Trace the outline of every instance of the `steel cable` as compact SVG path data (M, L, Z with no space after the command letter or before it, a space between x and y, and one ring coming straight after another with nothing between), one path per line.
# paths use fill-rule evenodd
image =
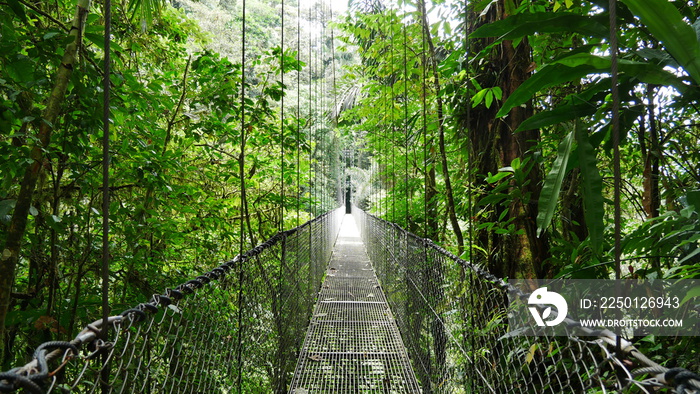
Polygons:
M254 248L164 293L108 319L109 340L102 340L99 336L104 327L101 319L87 326L70 342L47 342L38 347L31 363L0 373L0 392L12 392L22 388L31 393L64 392L94 392L100 390L110 393L195 393L218 392L235 388L237 392L249 392L253 388L267 392L285 392L291 376L321 280L329 259L344 211L344 207L327 213L291 230L281 232ZM100 376L108 364L112 365L106 379ZM277 272L275 267L281 267L282 275L271 275Z

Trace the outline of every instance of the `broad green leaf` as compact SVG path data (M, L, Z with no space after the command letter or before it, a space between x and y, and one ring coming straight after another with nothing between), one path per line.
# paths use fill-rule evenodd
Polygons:
M584 216L590 239L592 248L594 253L601 255L603 250L604 220L604 199L602 193L602 178L597 168L596 152L589 140L587 130L578 126L577 123L575 135L578 146L578 150L579 167L581 171L582 181L584 212Z
M486 95L487 91L488 93L488 87L487 89L483 89L476 93L472 98L472 107L475 107L481 103Z
M691 190L686 193L686 200L688 205L690 205L694 206L696 212L700 212L700 190Z
M61 32L57 31L50 31L44 35L43 38L45 40L49 40L61 34Z
M26 22L27 20L26 15L24 11L24 6L19 3L19 1L15 0L8 0L7 3L15 14L19 17L22 22Z
M542 111L532 116L520 124L520 125L515 131L516 133L525 130L537 129L592 115L597 111L596 107L587 103L582 104L570 104L561 106L548 111Z
M492 90L489 89L486 95L485 100L485 104L486 108L490 108L491 105L493 101L494 96Z
M544 89L567 82L579 79L589 74L596 72L597 68L586 65L582 65L577 67L569 67L562 64L552 64L544 67L528 79L509 96L503 104L497 115L499 117L505 116L513 108L525 103L538 92Z
M696 297L700 297L700 285L689 290L688 292L681 302L680 305L684 305L685 303L691 299Z
M611 61L609 57L603 57L585 53L576 53L576 54L562 58L544 67L527 80L509 96L497 114L500 117L505 116L512 108L524 104L539 91L567 82L577 80L591 74L609 72L611 67ZM657 64L644 63L621 60L619 64L619 71L646 83L675 86L681 92L685 90L685 86L680 79Z
M566 13L540 12L538 13L519 13L499 21L493 22L482 26L472 33L470 37L474 38L497 37L501 39L511 40L538 33L557 33L564 32L569 33L573 32L585 35L604 38L608 36L608 31L606 19L603 15L587 16L575 13Z
M5 200L0 200L0 217L2 217L9 214L14 208L16 204L16 200L14 199L7 199Z
M678 262L679 265L683 264L687 261L699 254L700 254L700 248L697 248L691 252Z
M33 73L35 65L29 58L25 56L19 55L19 56L6 64L6 70L9 76L18 82L29 82L33 80Z
M538 238L549 225L552 219L557 206L558 198L566 171L568 161L570 156L573 138L573 130L563 140L559 146L557 157L554 162L551 170L546 177L541 191L538 203L538 215L536 220L537 226L537 234Z
M622 0L634 15L638 17L656 39L662 42L667 50L674 58L688 73L696 83L700 83L700 47L697 35L693 27L684 21L683 17L675 5L665 0Z
M500 171L495 174L496 175L491 175L489 172L489 176L486 179L488 183L495 183L504 178L512 175L512 171L510 172Z
M102 34L91 33L85 32L84 35L86 39L87 39L95 45L102 50L104 50L104 35ZM110 47L112 51L125 52L123 48L114 41L112 40L110 43Z
M677 77L673 74L663 69L663 66L655 63L649 63L619 59L618 64L618 68L620 72L635 78L640 81L651 84L675 86L680 91L685 90L686 85ZM611 68L611 57L599 56L588 53L577 53L572 55L561 58L552 63L563 64L572 67L583 65L591 66L602 72L608 72Z

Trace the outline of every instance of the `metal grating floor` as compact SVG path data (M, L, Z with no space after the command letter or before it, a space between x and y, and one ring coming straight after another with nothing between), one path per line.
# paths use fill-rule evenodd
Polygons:
M357 230L352 215L346 215L315 308L290 389L290 394L333 393L416 393L421 392L399 332Z

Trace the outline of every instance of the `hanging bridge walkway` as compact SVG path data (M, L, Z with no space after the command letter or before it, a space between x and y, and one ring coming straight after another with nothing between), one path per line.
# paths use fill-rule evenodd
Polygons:
M352 217L340 209L324 214L297 228L281 232L255 248L118 315L91 323L70 342L47 342L38 347L27 364L0 373L0 392L61 393L528 393L595 393L618 392L649 393L700 393L700 376L682 368L666 368L647 358L629 342L606 330L592 330L573 325L569 336L523 336L509 332L507 322L507 292L527 296L477 266L460 259L431 242L354 208ZM109 327L106 340L101 337L104 327Z
M301 351L291 388L293 393L317 392L362 392L366 391L409 392L420 392L419 386L393 316L358 231L353 216L345 216L322 287L311 320L307 336Z

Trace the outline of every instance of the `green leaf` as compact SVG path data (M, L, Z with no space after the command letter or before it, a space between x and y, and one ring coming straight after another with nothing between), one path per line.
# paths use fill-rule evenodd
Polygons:
M489 89L486 95L485 100L485 104L486 108L490 108L491 105L493 101L494 96L492 90Z
M55 37L62 33L58 31L50 31L44 35L43 38L44 40L48 40L53 38L54 37Z
M91 33L85 32L84 35L86 39L87 39L95 45L102 50L104 50L104 36L101 34ZM110 47L112 51L125 52L125 50L114 41L110 41Z
M507 196L508 195L500 194L490 194L480 200L477 204L479 206L485 206L491 204L497 204L504 200Z
M165 4L164 0L130 0L129 3L128 9L131 14L131 19L139 22L143 30L147 27L152 25L153 20L161 15L163 9Z
M472 98L472 107L475 107L481 103L489 90L488 88L478 91Z
M642 82L660 85L668 85L676 87L681 92L685 90L686 86L679 77L663 69L663 65L658 64L619 59L618 64L618 68L621 73L628 75ZM563 64L572 67L583 65L592 66L600 72L608 72L611 68L611 58L609 57L595 55L588 53L575 53L575 54L561 58L552 63Z
M687 204L694 207L696 212L700 212L700 190L691 190L686 193L686 198Z
M682 259L678 262L679 265L684 263L700 253L700 248L696 248L695 250L687 255Z
M476 38L497 37L501 40L511 40L538 33L555 33L564 32L569 33L574 32L590 36L604 38L608 36L607 17L603 15L587 16L575 13L563 13L541 12L539 13L519 13L502 20L483 25L472 33L469 37Z
M0 200L0 216L4 216L10 213L14 208L16 204L16 200L14 199L8 199L4 200Z
M24 7L16 0L8 0L7 3L10 7L13 12L19 17L22 22L27 22L27 20L26 15L24 11Z
M541 191L538 203L538 215L536 220L537 226L537 236L539 237L542 233L549 225L553 217L557 204L559 195L566 170L571 150L573 138L573 130L564 139L559 146L558 155L554 162L551 170L546 177Z
M584 216L589 235L591 247L594 253L600 256L602 253L604 240L604 199L602 193L603 182L597 167L596 151L591 144L588 138L588 133L586 129L579 127L577 122L575 129L575 135L578 146L578 150L579 167L581 171L582 181L584 212Z
M561 106L548 111L542 111L532 116L520 124L520 125L515 131L516 133L525 130L537 129L592 115L597 111L597 107L587 103L581 104L570 104Z
M6 70L9 76L13 79L18 82L29 82L33 80L34 63L27 57L19 55L17 58L7 63L6 64Z
M499 173L498 171L494 176L489 173L489 175L486 179L488 183L495 183L504 178L512 175L512 170L511 172L501 171L503 169L499 169Z
M700 296L700 286L696 286L688 291L688 292L681 302L680 304L681 306L685 304L688 301L693 298Z
M497 115L499 117L505 116L513 108L525 103L539 91L562 83L579 79L598 70L594 67L583 65L576 67L569 67L562 64L552 64L544 67L528 79L509 96L503 104Z
M540 91L556 85L580 79L590 74L609 72L611 65L611 58L593 55L589 53L576 53L576 54L559 59L541 69L514 91L506 100L496 116L500 117L504 116L513 108L523 104ZM634 62L621 59L619 63L619 71L640 81L648 83L673 86L683 93L686 87L680 79L657 64Z
M665 0L623 0L632 13L640 19L647 27L653 36L664 44L664 46L673 57L688 73L696 83L700 83L700 47L697 35L693 27L684 21L682 15L674 4Z

